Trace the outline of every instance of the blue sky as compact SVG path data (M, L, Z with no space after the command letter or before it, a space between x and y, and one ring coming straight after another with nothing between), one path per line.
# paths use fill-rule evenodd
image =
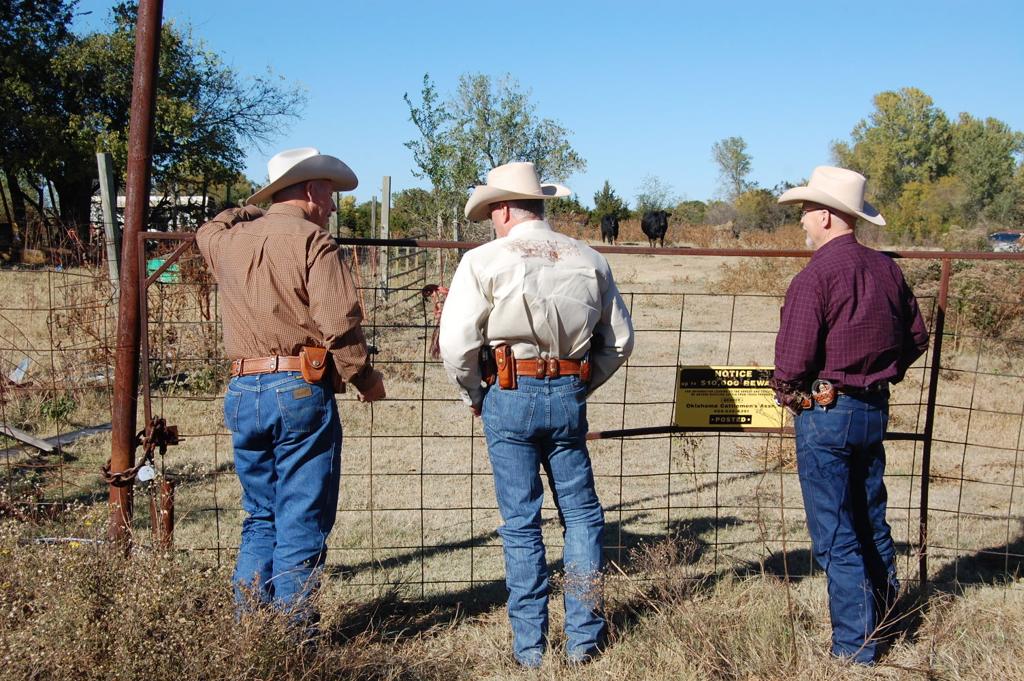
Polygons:
M266 149L248 150L246 174L257 182L266 179L265 159L279 149L311 145L344 158L360 176L359 201L379 193L381 175L391 175L393 191L427 184L412 175L413 160L402 143L417 136L402 94L418 95L426 71L444 94L453 93L460 73L510 74L531 92L539 114L556 120L572 131L571 142L587 162L587 169L566 182L587 205L606 178L631 203L645 175L656 175L681 197L704 200L719 193L718 171L711 158L712 143L728 136L743 136L753 159L751 179L766 187L807 177L815 165L830 163L830 141L847 138L856 123L871 113L874 93L907 86L922 88L952 119L960 112L1001 119L1015 129L1024 131L1024 2L822 2L756 3L618 2L563 0L559 2L335 2L294 0L288 3L229 0L164 0L164 19L191 25L195 35L243 75L272 71L307 88L310 100L302 117ZM81 0L80 30L101 26L113 1Z

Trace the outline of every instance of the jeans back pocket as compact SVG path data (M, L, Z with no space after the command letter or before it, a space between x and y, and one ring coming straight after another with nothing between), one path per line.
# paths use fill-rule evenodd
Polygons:
M241 392L234 391L229 388L225 393L223 406L224 418L224 426L232 433L238 432L238 416L242 394Z
M286 429L293 432L306 433L313 432L323 425L327 416L327 409L324 390L319 384L310 384L301 379L297 379L277 388L275 392L283 423Z

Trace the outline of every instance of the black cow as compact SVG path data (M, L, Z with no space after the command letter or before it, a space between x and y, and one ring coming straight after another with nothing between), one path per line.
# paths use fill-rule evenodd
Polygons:
M648 211L644 213L641 223L641 231L648 237L650 246L653 247L657 241L664 248L664 240L668 225L668 219L672 214L663 210L657 211Z
M606 242L613 245L618 237L619 231L619 222L617 216L612 214L602 216L600 229L601 231L602 243Z

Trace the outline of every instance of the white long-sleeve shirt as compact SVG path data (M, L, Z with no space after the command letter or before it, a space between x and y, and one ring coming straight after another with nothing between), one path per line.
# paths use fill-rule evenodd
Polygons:
M634 337L631 319L619 292L606 258L584 243L552 230L545 221L528 221L515 225L507 235L466 252L453 278L440 321L440 348L447 375L459 388L466 405L480 406L483 396L478 350L486 343L492 347L508 342L518 360L541 357L580 360L590 351L592 374L588 394L601 385L624 363L632 350Z

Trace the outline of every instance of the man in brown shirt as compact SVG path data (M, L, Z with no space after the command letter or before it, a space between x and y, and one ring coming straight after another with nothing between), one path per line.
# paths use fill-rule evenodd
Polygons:
M310 147L281 152L268 162L270 183L247 200L247 207L224 211L199 229L196 242L218 284L221 297L225 348L233 367L224 402L225 424L232 434L236 470L242 486L245 512L240 549L233 580L240 605L252 599L293 611L298 622L310 623L316 617L308 602L326 556L326 540L334 522L340 482L341 426L333 394L349 382L359 391L359 400L369 402L385 397L382 377L371 365L362 329L359 299L351 273L340 258L337 245L324 228L334 209L333 192L355 189L357 178L347 165ZM320 360L315 350L303 348L326 348L331 361ZM265 213L252 205L269 200L273 203Z

